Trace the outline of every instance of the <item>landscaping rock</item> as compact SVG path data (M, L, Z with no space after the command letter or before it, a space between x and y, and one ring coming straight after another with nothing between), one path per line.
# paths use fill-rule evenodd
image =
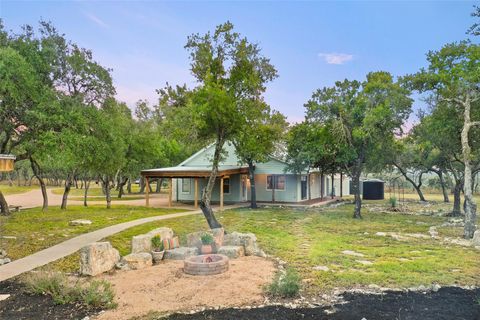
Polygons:
M153 237L159 235L162 240L174 237L173 236L173 229L165 227L161 227L151 231L146 234L139 235L132 237L132 253L138 253L145 252L147 253L151 251L151 240Z
M160 236L162 240L165 239L172 238L174 234L172 229L167 227L159 227L147 233L153 237L158 235L159 236Z
M224 236L224 240L223 244L226 246L243 246L245 250L245 255L248 256L253 255L262 257L266 256L264 252L258 248L256 236L252 233L243 233L233 232Z
M245 255L245 251L243 246L223 246L218 249L218 254L221 254L226 256L231 259L234 259Z
M0 265L3 265L11 262L11 259L9 258L1 258L0 261Z
M364 265L373 265L373 262L366 260L356 260L356 262L357 262Z
M126 264L128 267L128 269L136 270L143 269L147 267L152 266L152 255L149 253L144 252L140 253L133 253L123 257L122 260L122 264Z
M165 251L164 259L177 260L183 260L188 257L197 255L200 253L199 252L198 248L194 247L181 247L174 249Z
M224 235L225 233L223 228L216 228L208 231L201 231L187 234L187 247L195 247L199 249L199 251L202 245L201 238L202 234L203 236L205 233L209 233L213 236L215 244L214 242L214 244L215 248L220 248L223 244L224 239Z
M95 276L104 272L111 270L120 259L119 252L111 246L110 242L98 242L90 244L84 247L80 250L80 273L83 275Z
M0 250L0 258L4 258L7 257L7 252L5 250L1 249Z
M330 269L326 266L315 266L314 265L313 270L320 271L329 271Z
M0 294L0 301L3 301L9 298L10 296L10 294Z
M76 219L78 220L73 220L69 222L69 225L72 226L90 225L92 224L92 221L84 219Z
M349 250L345 250L341 252L342 254L354 256L360 257L364 257L364 254Z
M479 230L475 231L472 241L473 245L474 246L480 246L480 230Z
M198 231L200 232L195 232L187 234L186 239L187 237L187 247L194 247L200 249L202 245L201 238L201 236L206 232L204 231Z

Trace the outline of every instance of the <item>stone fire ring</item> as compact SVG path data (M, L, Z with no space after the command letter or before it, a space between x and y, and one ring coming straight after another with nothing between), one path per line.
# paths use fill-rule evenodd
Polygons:
M220 274L226 272L229 268L229 260L227 256L219 254L208 254L206 255L192 256L185 259L184 262L184 273L191 275L211 275ZM210 260L212 262L206 262Z

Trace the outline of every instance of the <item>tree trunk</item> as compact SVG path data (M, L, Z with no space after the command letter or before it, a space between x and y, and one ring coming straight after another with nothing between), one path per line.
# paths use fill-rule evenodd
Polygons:
M216 141L214 155L212 163L212 170L210 174L209 179L206 186L203 191L202 197L200 203L200 207L211 229L217 228L221 228L222 226L217 220L214 215L213 211L211 207L211 197L214 186L218 172L218 166L220 159L224 143L224 139L220 134Z
M132 192L132 187L131 178L129 178L127 184L127 190L128 194L131 194Z
M118 186L118 198L121 198L123 194L123 189L128 180L128 177L124 177L123 180L121 180Z
M65 181L65 185L64 192L62 198L61 208L62 210L66 210L67 208L67 202L69 193L71 188L72 182L72 176L70 175L68 175L66 180Z
M254 172L255 168L253 164L253 161L248 161L249 171L249 175L251 198L251 203L250 207L253 209L256 209L257 207L256 197L255 178L255 174Z
M0 213L3 215L10 215L10 211L8 205L8 204L2 192L0 190Z
M102 188L104 191L105 196L107 204L107 209L110 209L111 207L111 190L113 187L114 186L110 186L110 177L108 176L106 176L101 179L102 184Z
M443 175L443 171L441 170L440 169L437 173L439 177L440 183L441 184L444 201L445 203L449 203L449 198L447 189L445 181Z
M334 190L334 174L332 174L331 177L332 181L331 182L331 199L334 199L335 195Z
M343 198L343 175L344 174L340 173L340 198Z
M414 180L409 177L406 171L397 164L395 163L393 163L394 165L401 173L405 178L406 180L410 182L413 187L416 191L419 197L420 201L426 201L422 191L421 192L422 181L422 177L424 172L421 172L419 176L419 183L417 184Z
M90 185L90 181L89 179L85 179L84 186L85 187L84 192L84 203L83 203L86 208L88 206L87 201L88 193Z
M469 132L472 125L470 117L470 97L468 94L463 105L464 107L464 122L461 134L462 153L464 164L464 183L465 211L465 215L464 238L469 239L473 238L474 233L476 229L476 204L473 198L472 189L472 179L471 156L471 148L469 144Z
M308 168L307 173L307 184L308 196L308 200L311 200L311 185L310 168Z
M32 170L35 176L39 182L41 188L43 200L42 211L44 211L48 210L48 197L45 183L42 177L41 176L40 168L37 162L31 157L30 158L30 162Z
M352 172L352 190L354 194L354 213L353 218L359 219L362 218L361 213L361 209L362 201L360 191L360 176L361 172L359 168L355 168Z
M322 172L320 175L320 200L323 201L324 191L324 176Z
M354 192L354 213L353 218L358 219L362 218L361 214L361 210L362 200L360 192L360 178L362 171L364 163L365 156L365 152L364 148L362 148L354 166L351 171L352 173L352 188Z
M461 193L463 186L463 182L459 180L456 180L453 192L454 196L453 207L452 211L449 215L449 216L456 217L462 216L461 207Z
M139 186L140 188L139 192L140 194L144 193L145 189L145 180L143 176L142 176L139 181Z

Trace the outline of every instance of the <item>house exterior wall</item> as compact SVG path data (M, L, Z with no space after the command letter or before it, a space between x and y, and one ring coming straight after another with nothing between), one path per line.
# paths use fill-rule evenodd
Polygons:
M187 178L183 179L179 178L180 179L174 179L179 186L175 189L178 190L178 198L173 198L179 201L194 201L195 191L195 179L191 178ZM241 202L241 184L240 175L236 174L230 176L230 193L224 193L224 202L226 203ZM220 201L220 179L217 179L214 186L212 193L212 197L211 201L218 202ZM203 188L205 188L209 178L198 178L198 200L200 200L202 193ZM190 183L190 192L182 192L182 187L183 183Z
M280 202L295 202L300 201L299 190L299 176L292 174L285 174L285 190L275 190L275 201ZM268 202L272 201L273 190L267 190L267 176L270 174L255 174L255 182L257 201L263 201ZM249 191L248 199L250 200L250 189ZM284 174L283 172L279 174Z

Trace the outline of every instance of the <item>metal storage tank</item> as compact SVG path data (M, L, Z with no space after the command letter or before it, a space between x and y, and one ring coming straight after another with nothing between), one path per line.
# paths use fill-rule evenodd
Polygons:
M384 181L376 179L369 179L371 180L367 180L363 181L363 199L368 200L383 200L384 198Z

